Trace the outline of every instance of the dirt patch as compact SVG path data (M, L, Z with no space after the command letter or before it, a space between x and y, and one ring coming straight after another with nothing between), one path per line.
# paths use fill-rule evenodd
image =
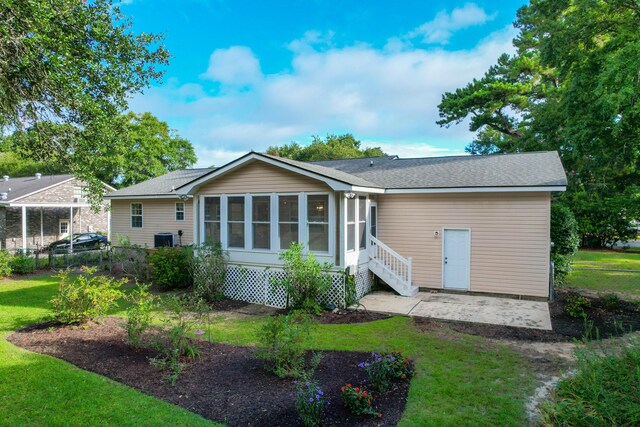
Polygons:
M553 331L535 329L465 322L437 320L428 318L415 318L415 323L419 330L443 333L442 330L447 328L459 332L493 339L540 342L553 342L570 341L584 337L586 328L585 321L581 318L574 318L565 313L564 308L566 299L572 292L558 292L555 301L549 304L551 320ZM601 338L607 338L614 337L640 329L640 305L629 301L621 301L618 307L614 309L606 305L605 301L600 298L590 298L591 306L585 310L591 325L592 338L596 337L596 328Z
M229 299L220 299L222 300L214 301L208 305L215 311L235 311L244 308L251 303L244 301Z
M150 350L135 349L125 344L125 334L120 325L121 319L108 318L101 324L55 327L51 323L36 325L16 332L8 338L11 342L26 349L65 360L79 367L102 375L164 400L181 406L206 418L233 426L301 426L291 395L294 386L290 380L282 380L265 371L261 361L253 356L253 348L198 341L201 357L188 365L174 387L163 381L164 373L149 364L148 358L153 356ZM408 383L401 383L387 393L376 397L375 405L384 416L379 420L353 416L345 408L339 396L341 386L346 383L361 384L365 382L364 371L356 366L367 358L367 353L326 351L315 375L330 400L323 426L394 426L400 420L407 400Z
M333 311L324 313L320 316L317 317L318 322L324 324L346 324L365 323L389 318L390 316L380 313L365 311L339 309Z

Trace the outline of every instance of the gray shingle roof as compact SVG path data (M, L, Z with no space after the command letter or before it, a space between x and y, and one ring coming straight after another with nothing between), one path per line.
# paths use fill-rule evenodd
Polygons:
M69 174L65 174L61 175L43 175L39 180L34 176L13 178L11 176L8 181L4 181L0 176L0 193L7 193L7 199L0 200L0 203L7 203L27 195L44 189L71 179L73 176Z
M270 158L323 176L352 185L357 186L380 188L379 185L362 177L356 175L333 167L328 167L318 162L302 162L261 153L257 153L262 156Z
M461 156L403 159L393 156L311 162L302 162L259 153L255 154L329 178L355 186L390 189L441 189L450 188L567 186L566 176L557 152L533 152L530 153L478 156ZM175 194L171 188L178 189L217 169L215 168L203 168L174 171L164 175L108 194L109 197L158 196Z
M161 195L171 195L176 194L172 191L172 187L176 189L214 170L214 168L202 168L198 169L189 169L173 171L161 176L112 192L107 195L107 197L120 197Z
M378 186L389 189L494 187L567 186L566 176L557 152L532 152L530 153L477 156L461 156L401 159L396 156L390 156L362 159L354 159L314 162L313 164L342 171L374 183Z

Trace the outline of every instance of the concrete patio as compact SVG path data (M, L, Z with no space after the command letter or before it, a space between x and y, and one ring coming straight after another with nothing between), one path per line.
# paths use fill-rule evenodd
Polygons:
M506 298L459 294L420 292L414 297L402 297L390 292L374 292L363 297L359 302L369 311L398 315L403 315L457 321L491 324L547 330L552 330L548 303L539 301L522 300Z

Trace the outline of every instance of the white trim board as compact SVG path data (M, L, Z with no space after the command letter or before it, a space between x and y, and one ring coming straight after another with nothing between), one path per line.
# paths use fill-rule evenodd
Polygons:
M533 186L529 187L523 186L520 187L514 186L508 187L463 187L441 188L423 188L401 189L388 189L383 192L386 194L411 194L434 193L485 193L489 192L493 193L498 192L541 192L566 191L566 186Z

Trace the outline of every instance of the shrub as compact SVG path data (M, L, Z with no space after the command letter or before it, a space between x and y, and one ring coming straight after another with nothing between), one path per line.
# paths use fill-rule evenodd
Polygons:
M313 427L320 426L324 415L324 408L328 401L325 397L325 393L321 389L317 381L309 379L294 382L296 386L294 391L295 399L295 407L305 427Z
M579 242L579 238L577 222L571 210L565 206L554 203L551 207L551 221L550 230L551 240L554 244L551 253L551 258L554 263L554 280L561 286L570 270L573 257L577 251Z
M10 263L11 256L8 251L4 250L0 250L0 279L8 276L12 273Z
M199 352L190 337L190 333L196 325L200 323L208 309L202 300L195 298L172 296L166 300L168 315L163 321L160 336L152 343L152 347L158 352L158 356L150 360L152 365L169 370L169 374L164 379L174 385L185 366L181 358L192 359L199 356Z
M382 392L390 388L393 382L399 380L409 380L414 374L413 363L399 351L394 351L390 353L380 353L372 352L370 359L357 365L365 370L369 383L375 389Z
M149 285L144 285L138 284L136 288L126 297L132 304L127 310L126 317L125 329L127 333L127 343L137 347L141 346L143 333L150 327L152 320L152 311L155 305L155 298L149 292Z
M152 281L162 289L168 290L188 287L192 285L193 281L191 273L191 259L193 255L190 248L173 248L167 247L159 248L156 252L149 254L148 261L151 267Z
M541 408L541 425L556 426L627 426L640 425L640 381L638 368L640 364L640 343L637 339L606 355L598 348L578 352L576 370L573 376L560 381L551 401L544 403Z
M106 314L109 309L116 305L116 300L124 295L120 289L127 279L117 280L105 275L94 275L96 268L83 267L79 275L72 278L69 270L64 270L58 275L60 282L57 294L50 302L53 306L54 316L57 321L68 324L85 322Z
M11 271L13 274L17 274L21 275L31 273L35 271L35 259L24 255L19 254L12 257L9 262Z
M382 414L375 410L372 404L373 398L373 394L365 389L360 387L354 387L350 384L347 384L341 387L341 396L347 408L353 414L361 416L373 416L381 418Z
M616 311L622 308L622 300L617 294L613 293L606 293L600 297L602 303L605 308L610 311Z
M215 301L221 299L225 280L227 272L227 266L229 255L227 251L222 250L220 243L212 245L204 245L198 248L191 260L191 268L193 280L193 292L208 301Z
M290 314L273 316L261 327L258 333L261 348L256 353L259 358L265 360L267 369L274 373L279 377L300 377L304 369L304 345L309 336L311 321L307 315Z
M280 258L284 263L285 278L281 280L276 280L276 285L284 288L288 297L288 306L297 309L301 309L315 313L320 313L319 299L324 295L331 285L331 279L328 272L331 268L331 264L327 263L320 264L314 257L313 253L308 253L305 259L302 253L303 244L292 243L290 248L281 254Z
M587 316L585 309L591 306L591 303L589 299L583 296L576 294L572 293L568 293L565 299L564 308L565 313L572 317L577 318L586 318Z

